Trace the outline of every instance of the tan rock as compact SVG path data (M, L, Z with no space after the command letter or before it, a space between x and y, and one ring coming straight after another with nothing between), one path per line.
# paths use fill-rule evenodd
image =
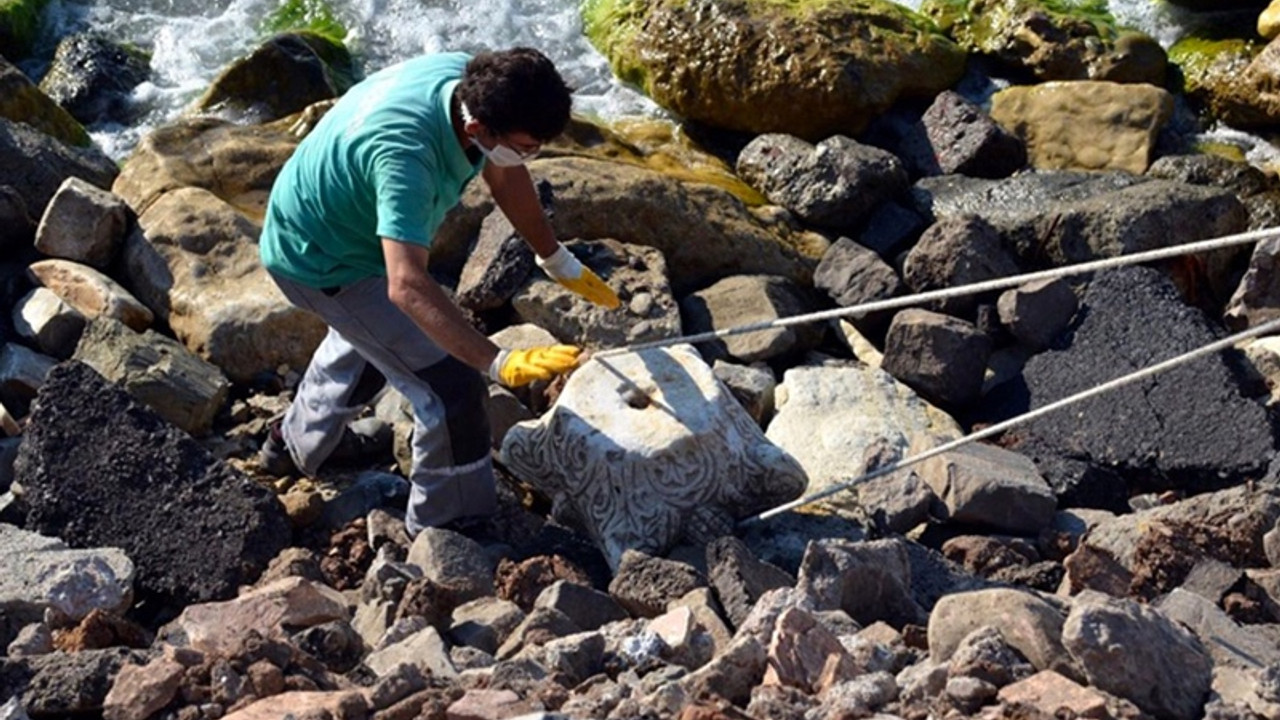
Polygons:
M1280 0L1272 0L1268 7L1263 10L1258 19L1257 24L1257 31L1260 36L1269 40L1274 39L1280 35Z
M540 709L539 705L529 700L523 700L514 691L506 690L472 689L448 707L446 717L450 720L503 720L534 712Z
M144 720L169 703L176 694L183 680L184 666L175 660L163 655L144 665L124 665L117 674L103 705L103 717L107 720Z
M332 588L297 577L289 577L243 594L234 600L188 606L174 623L188 636L190 647L211 654L234 654L247 633L254 630L264 636L280 635L282 626L303 628L331 621L349 619L347 604L342 595Z
M798 688L806 692L814 693L854 677L857 672L854 662L838 639L809 613L792 607L778 617L768 651L768 666L762 684L779 684Z
M1006 705L1025 705L1037 709L1047 717L1059 717L1065 709L1067 716L1082 718L1109 718L1105 697L1093 689L1083 686L1052 670L1044 670L1030 677L1002 688L997 698Z
M1002 127L1026 141L1030 163L1038 169L1119 170L1141 175L1149 166L1158 133L1173 115L1173 96L1156 86L1093 81L1066 81L1011 87L993 96L991 115Z
M223 720L279 720L286 717L328 717L334 720L362 720L367 717L368 706L360 692L349 690L331 692L309 691L294 691L259 700L245 707L223 716Z
M304 369L327 329L319 318L290 304L260 263L256 241L260 228L210 191L196 188L183 188L161 195L138 220L139 228L127 238L124 255L127 274L140 299L169 324L178 338L192 351L221 368L233 381L244 382L263 372L274 372L282 365Z
M50 290L65 302L88 318L109 317L120 321L135 331L144 332L154 320L153 313L127 290L109 277L89 266L67 260L50 259L36 262L28 267L28 274L34 282Z

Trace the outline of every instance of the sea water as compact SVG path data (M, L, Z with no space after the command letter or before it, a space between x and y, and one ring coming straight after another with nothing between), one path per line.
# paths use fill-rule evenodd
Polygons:
M346 43L355 53L365 74L424 52L448 50L476 51L524 45L537 48L551 57L574 89L574 111L607 122L630 117L670 117L640 92L616 80L602 55L584 37L578 0L331 0L328 6L349 31ZM33 59L22 66L30 76L40 78L59 39L73 32L92 31L150 52L152 77L133 93L140 118L129 126L99 125L88 128L93 138L110 157L123 160L146 132L181 115L226 65L254 49L267 37L260 24L283 0L52 0L46 8L40 45ZM1153 0L1111 0L1110 10L1122 23L1149 33L1167 47L1194 25L1194 16ZM1253 142L1255 154L1275 151L1269 144ZM921 0L904 0L900 4L917 10Z

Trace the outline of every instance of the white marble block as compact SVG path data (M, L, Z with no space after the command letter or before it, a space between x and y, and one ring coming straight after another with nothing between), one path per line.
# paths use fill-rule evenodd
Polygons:
M734 522L798 497L808 482L797 460L770 442L691 346L682 345L590 360L574 372L553 408L539 419L518 424L509 431L502 447L502 459L512 472L553 498L556 518L575 524L591 536L615 569L625 549L635 549L661 555L682 539L701 543L733 532Z

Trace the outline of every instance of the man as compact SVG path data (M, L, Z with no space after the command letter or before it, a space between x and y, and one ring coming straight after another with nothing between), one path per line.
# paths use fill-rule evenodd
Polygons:
M580 348L564 345L504 352L472 327L427 271L432 238L468 182L479 172L497 204L537 256L537 262L548 275L597 304L616 308L618 296L558 243L523 164L563 130L569 120L570 92L550 60L534 49L518 48L469 56L459 53L423 56L380 71L355 86L328 111L283 168L271 192L260 242L261 259L289 301L324 318L330 331L316 351L287 413L273 429L259 457L264 467L280 475L295 468L312 475L341 442L347 424L388 382L410 401L415 417L410 498L405 520L410 533L492 513L496 502L488 423L482 403L488 391L482 374L511 387L565 372L575 364Z

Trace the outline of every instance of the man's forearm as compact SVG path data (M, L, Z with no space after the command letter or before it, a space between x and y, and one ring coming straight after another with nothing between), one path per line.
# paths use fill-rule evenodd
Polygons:
M530 247L540 257L548 257L556 251L559 244L553 229L544 212L527 169L523 167L501 168L490 166L485 169L484 178L497 205Z

